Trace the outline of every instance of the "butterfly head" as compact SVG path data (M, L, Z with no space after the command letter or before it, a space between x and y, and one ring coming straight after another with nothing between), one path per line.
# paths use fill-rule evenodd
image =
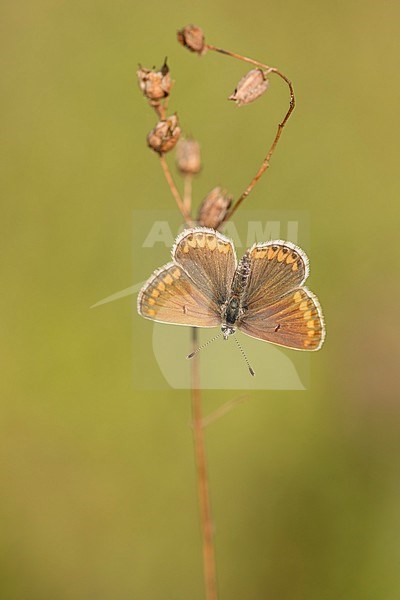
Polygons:
M224 324L221 327L222 335L223 333L224 340L227 340L229 336L234 334L236 332L236 328L230 325Z

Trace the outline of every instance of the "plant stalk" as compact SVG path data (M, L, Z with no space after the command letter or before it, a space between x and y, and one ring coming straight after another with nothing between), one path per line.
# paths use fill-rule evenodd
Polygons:
M194 223L190 215L183 202L180 194L176 186L164 154L160 154L160 163L164 173L165 177L170 188L171 192L174 197L178 207L186 223L190 226L194 226Z
M193 430L196 464L197 481L203 548L203 560L204 576L206 595L206 600L217 600L218 596L217 591L216 568L213 532L213 524L209 492L209 488L203 425L202 424L202 414L199 363L199 358L197 354L191 359L192 367L192 408ZM198 337L197 328L192 327L192 342L193 352L198 346Z

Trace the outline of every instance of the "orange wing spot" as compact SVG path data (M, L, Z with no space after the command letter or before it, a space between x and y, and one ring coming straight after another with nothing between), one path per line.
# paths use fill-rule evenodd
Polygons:
M315 324L314 320L309 320L307 323L307 328L311 329L315 329Z
M302 311L306 311L308 307L308 302L306 301L302 301L299 306L299 310Z
M206 243L205 237L204 234L200 233L198 233L197 235L196 233L196 238L197 244L200 248L204 248Z
M294 272L298 270L298 264L299 263L295 262L292 267L292 271Z
M161 281L160 281L157 286L157 289L161 292L165 291L166 287L164 283Z
M312 340L305 339L303 343L305 348L307 348L311 346L312 344Z
M270 260L275 257L276 254L278 250L277 247L274 251L273 247L270 247L268 250L268 254L267 256L269 260Z
M155 299L150 297L150 298L147 299L147 303L150 305L154 305L156 302L156 300Z
M286 262L287 264L291 264L295 262L297 258L297 255L293 256L293 254L291 254L287 257Z
M173 279L170 274L167 274L164 278L164 280L165 284L170 285L173 283Z
M187 239L187 242L190 247L195 248L197 245L196 241L193 237L193 235L189 235L186 239Z
M296 303L301 301L302 297L301 293L298 291L294 294L293 299Z
M315 331L312 329L311 329L307 332L308 336L309 337L313 337L315 335Z
M207 235L207 246L211 251L215 250L215 249L217 245L217 240L215 236L211 235Z
M303 316L305 320L307 320L311 319L312 314L311 310L306 310L308 311L305 311Z
M172 273L172 275L175 279L179 279L181 277L181 273L180 269L176 268Z
M155 316L156 312L154 309L147 309L146 312L147 315L150 316Z
M229 244L226 243L219 240L218 241L218 249L220 253L227 254L229 251Z
M189 251L189 247L186 243L183 248L183 251L184 253L188 253Z
M260 259L264 258L267 254L267 249L259 248L256 249L255 257L256 259Z
M284 259L286 255L286 251L285 253L283 249L281 249L278 254L277 260L279 261L277 262L282 262Z
M157 298L160 294L159 289L158 291L155 287L151 292L151 295L153 298Z

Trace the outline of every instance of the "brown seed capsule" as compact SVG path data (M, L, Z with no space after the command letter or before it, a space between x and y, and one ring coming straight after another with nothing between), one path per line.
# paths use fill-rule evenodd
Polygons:
M161 154L168 152L175 146L180 136L181 131L178 120L177 115L172 115L172 116L158 122L156 126L147 136L147 142L150 148Z
M187 25L182 29L177 32L177 36L178 42L192 52L196 53L200 55L204 54L206 50L204 34L201 28L194 25Z
M233 94L228 99L236 102L238 106L240 106L251 103L262 95L267 89L269 85L269 81L261 69L253 69L246 74L240 81Z
M169 69L165 60L163 65L159 71L155 71L155 69L149 69L142 67L138 68L137 75L140 89L146 98L153 102L158 102L169 95L172 83L170 78Z
M176 164L179 171L182 175L194 175L200 172L201 168L201 164L200 147L197 141L190 139L180 139L176 149Z
M198 218L198 223L203 226L217 229L223 221L232 202L233 197L223 190L218 186L213 189L204 199L199 209Z

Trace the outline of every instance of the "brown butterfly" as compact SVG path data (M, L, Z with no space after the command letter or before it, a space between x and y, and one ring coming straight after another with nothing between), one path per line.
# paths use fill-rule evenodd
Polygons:
M201 227L184 230L178 237L172 250L172 261L154 272L138 294L138 313L148 319L160 322L199 327L220 327L225 340L238 329L252 337L297 350L317 350L321 348L325 335L324 322L320 305L316 297L303 285L309 274L308 259L304 252L293 244L279 240L256 244L246 251L238 264L233 243L227 237L212 229Z

